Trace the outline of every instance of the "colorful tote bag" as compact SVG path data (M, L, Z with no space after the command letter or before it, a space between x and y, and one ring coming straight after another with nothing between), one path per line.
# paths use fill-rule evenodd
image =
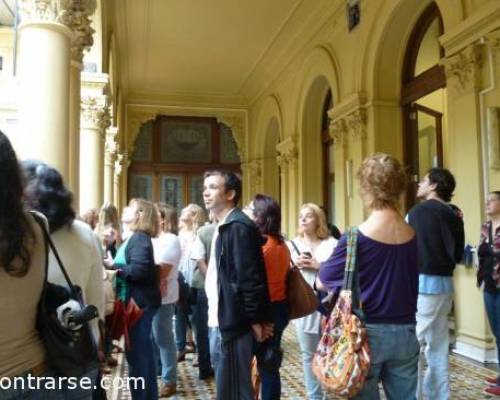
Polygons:
M350 228L347 232L347 252L343 286L335 306L329 318L313 359L312 369L319 381L328 389L340 396L352 397L362 388L370 367L370 353L366 329L363 321L364 317L361 308L359 282L356 259L357 239L357 228Z

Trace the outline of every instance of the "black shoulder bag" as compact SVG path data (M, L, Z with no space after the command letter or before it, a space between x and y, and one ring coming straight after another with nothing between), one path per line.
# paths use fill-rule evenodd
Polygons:
M57 375L69 377L79 377L99 367L97 347L88 322L98 316L97 308L92 305L85 305L82 298L81 288L72 284L48 232L44 221L36 213L31 213L34 218L41 228L44 236L46 254L44 286L38 306L37 317L37 327L46 351L47 362ZM49 246L52 251L69 287L58 285L48 282ZM59 307L67 304L67 307Z

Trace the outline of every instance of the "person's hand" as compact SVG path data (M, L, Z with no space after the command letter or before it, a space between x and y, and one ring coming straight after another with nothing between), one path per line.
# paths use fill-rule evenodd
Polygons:
M302 258L302 268L306 268L311 269L318 270L320 266L320 264L313 256L313 258L301 256Z
M259 323L257 324L253 324L252 327L253 333L255 338L258 342L262 342L273 336L274 332L274 325L270 323Z

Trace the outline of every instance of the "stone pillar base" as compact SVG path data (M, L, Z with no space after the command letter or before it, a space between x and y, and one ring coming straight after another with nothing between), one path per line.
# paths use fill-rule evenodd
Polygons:
M479 362L484 363L497 363L497 353L496 348L484 348L477 346L458 340L457 339L455 348L452 352L455 354L460 355Z

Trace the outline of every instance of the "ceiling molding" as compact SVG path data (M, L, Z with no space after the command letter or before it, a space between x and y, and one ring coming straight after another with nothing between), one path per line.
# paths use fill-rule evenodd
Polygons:
M275 82L282 74L290 64L307 45L313 43L313 39L328 23L332 23L340 12L345 12L345 2L342 0L334 0L332 6L332 1L324 1L316 0L314 3L315 8L311 10L311 2L302 3L284 28L280 31L280 35L266 51L265 55L260 61L257 67L242 86L239 93L249 100L249 106L259 99Z
M115 16L113 25L117 49L118 50L116 55L119 65L119 85L121 88L123 97L127 98L129 87L129 58L127 42L128 44L128 32L126 15L127 1L125 0L109 0L103 3L113 11L108 13Z
M142 91L130 91L126 101L127 103L132 104L163 105L188 107L189 106L215 108L246 108L248 102L242 96L228 95L221 95L193 93L174 93L164 92Z

